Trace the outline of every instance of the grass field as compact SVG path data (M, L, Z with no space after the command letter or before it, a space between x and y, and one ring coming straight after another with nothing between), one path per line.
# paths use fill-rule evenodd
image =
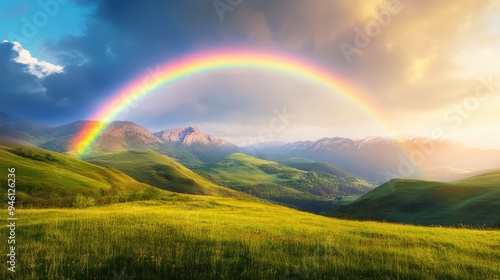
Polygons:
M283 207L229 198L202 196L179 195L169 200L118 204L79 210L73 209L18 210L16 279L254 279L500 279L500 231L421 227L373 222L346 221L309 214ZM0 271L0 279L11 279L6 268ZM6 228L2 226L1 235L7 236ZM8 249L4 243L2 252Z

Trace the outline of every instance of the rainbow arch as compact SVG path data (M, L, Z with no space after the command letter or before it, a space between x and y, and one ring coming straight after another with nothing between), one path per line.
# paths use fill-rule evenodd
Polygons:
M322 87L350 102L378 123L390 133L389 127L376 108L362 91L349 83L346 79L309 62L293 57L270 52L237 49L239 50L226 50L202 52L175 60L162 65L156 73L149 73L137 77L119 89L112 96L91 118L100 122L90 122L82 128L70 144L70 153L80 157L84 155L113 119L137 100L144 97L159 87L190 77L209 72L237 69L246 69L268 71L299 78Z

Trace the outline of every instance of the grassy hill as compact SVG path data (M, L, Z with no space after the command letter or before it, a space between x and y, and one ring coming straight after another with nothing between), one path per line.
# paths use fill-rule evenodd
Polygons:
M130 151L125 152L103 155L89 159L89 162L102 166L114 168L130 176L138 181L163 189L180 193L222 196L241 196L241 194L230 189L219 186L203 178L174 160L164 155L161 155L153 151Z
M364 181L364 180L341 169L335 166L328 163L314 161L306 159L301 158L291 157L280 155L276 155L266 154L264 155L258 155L257 157L265 160L274 161L278 163L283 165L301 170L327 174L345 178L353 181L357 180Z
M372 222L348 221L314 215L279 206L219 197L180 195L162 202L137 202L84 209L18 210L22 222L17 227L19 242L16 246L17 266L16 279L207 279L385 279L497 279L500 274L500 231L422 227ZM3 268L0 272L0 279L8 279L10 272ZM8 236L8 228L4 226L0 230L2 236ZM7 252L8 243L4 243L2 251Z
M462 180L449 183L396 179L382 185L350 204L330 212L334 216L358 219L381 220L396 222L426 225L454 225L461 224L494 227L500 227L500 170Z
M216 162L233 153L238 149L234 146L226 146L228 147L221 146L207 145L195 143L190 145L185 145L181 143L171 142L167 142L161 144L153 149L157 152L166 155L171 158L175 159L176 161L189 168L198 168L202 166Z
M364 194L371 189L371 185L365 181L353 176L339 176L324 172L306 171L281 165L276 162L260 159L240 153L234 153L220 161L207 167L199 169L205 176L218 184L268 200L281 203L307 211L319 212L326 209L334 204L334 199L343 196Z
M142 199L158 198L169 193L161 191L146 184L140 183L119 171L114 169L104 168L57 153L37 148L14 144L0 143L0 171L15 167L16 183L17 206L26 207L70 207L74 198L79 194L94 198L98 204L128 201ZM6 194L7 180L2 180L0 184Z

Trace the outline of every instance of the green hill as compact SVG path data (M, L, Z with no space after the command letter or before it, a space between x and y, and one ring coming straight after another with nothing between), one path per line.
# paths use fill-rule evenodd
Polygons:
M208 178L217 183L245 193L251 194L257 197L284 204L303 210L317 212L327 209L333 205L335 200L343 196L363 194L371 190L371 185L365 181L353 176L337 176L326 172L306 171L281 165L276 162L260 159L240 153L234 153L220 161L198 170Z
M455 225L462 224L476 226L500 227L500 171L498 171L472 177L467 179L449 183L396 179L382 185L350 204L331 211L330 215L358 219L378 220L425 225Z
M70 207L74 199L78 194L94 198L97 204L156 198L170 193L161 191L144 183L140 183L119 171L114 169L104 168L57 153L37 148L14 144L1 143L0 148L0 171L15 167L17 206L25 207ZM2 191L6 193L7 180L1 180Z
M239 193L233 190L219 186L203 178L174 160L164 155L161 155L153 151L130 151L125 152L103 155L89 159L89 162L102 166L114 168L121 171L126 174L139 181L162 189L180 193L205 195L224 196L242 196Z
M364 180L341 169L331 164L322 162L318 162L306 159L301 158L291 157L280 155L274 155L266 154L264 155L259 155L256 157L263 159L276 162L283 165L301 170L314 172L319 173L323 173L345 178L355 181L356 180Z

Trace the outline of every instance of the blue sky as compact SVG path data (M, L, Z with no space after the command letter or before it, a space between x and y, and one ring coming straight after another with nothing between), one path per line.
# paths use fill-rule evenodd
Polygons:
M500 128L495 121L500 100L500 94L489 94L487 99L477 99L473 93L485 78L491 84L484 88L496 93L500 74L497 66L500 53L500 1L447 0L441 1L426 0L420 1L398 0L354 1L243 0L232 7L228 1L160 0L43 0L39 1L0 1L0 94L2 99L0 110L22 117L57 125L91 117L114 92L128 81L166 62L201 51L241 46L251 49L267 50L304 58L327 69L335 70L352 84L364 89L367 98L374 100L379 111L392 129L390 135L412 135L430 137L435 129L445 130L447 137L466 143L486 147L497 147L500 142ZM120 117L156 130L179 126L193 125L238 142L256 135L268 126L275 110L287 107L296 117L284 131L276 134L274 140L314 139L326 136L341 136L357 138L389 134L355 106L313 84L276 74L242 70L214 73L158 89Z
M4 1L0 2L1 19L0 32L2 40L9 39L14 33L23 39L22 43L24 47L30 51L34 57L49 61L55 58L48 55L43 52L43 45L45 41L56 41L65 36L72 35L80 36L84 34L87 17L91 11L91 7L83 7L73 2L64 3L62 4L56 1L45 1ZM36 29L36 34L31 38L23 37L23 29L27 25L26 21L34 25ZM38 14L41 12L47 15L47 20ZM31 31L27 34L31 36Z

